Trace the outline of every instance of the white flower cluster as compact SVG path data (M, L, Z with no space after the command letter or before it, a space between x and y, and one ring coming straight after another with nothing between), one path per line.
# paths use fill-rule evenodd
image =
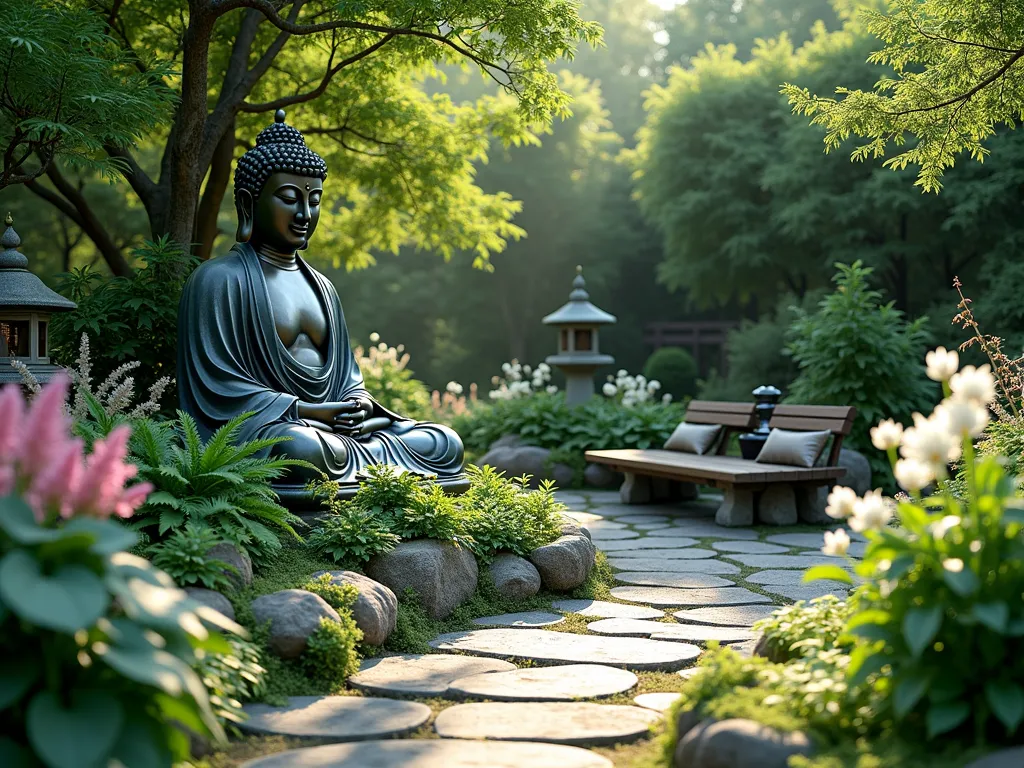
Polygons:
M630 376L625 369L620 369L615 376L609 375L602 389L603 394L610 398L618 399L626 407L631 407L637 404L654 401L658 396L657 394L661 388L660 382L653 380L648 381L643 375ZM668 404L672 399L671 394L665 393L660 398L663 403Z
M557 386L550 384L551 378L551 368L545 363L540 363L534 368L528 365L522 365L516 360L502 364L502 376L492 376L492 383L496 388L488 393L491 400L505 400L516 399L529 396L535 392L544 391L552 394L558 391Z
M894 476L901 487L914 494L947 476L948 464L960 459L964 442L981 434L990 419L989 406L996 398L996 382L989 366L959 368L958 354L940 347L926 355L927 376L942 383L947 396L927 418L919 413L913 414L914 425L906 429L892 419L884 420L871 430L872 443L877 449L889 452L894 457L898 448L900 458L894 463ZM848 520L851 529L858 531L882 529L892 517L894 501L883 497L880 490L870 491L860 499L852 489L836 486L828 496L827 514L834 519ZM850 542L845 530L825 533L824 553L832 555L845 554Z

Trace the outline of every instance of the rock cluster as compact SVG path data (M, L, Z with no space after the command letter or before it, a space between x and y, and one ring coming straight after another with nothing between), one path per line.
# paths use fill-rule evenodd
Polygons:
M799 731L784 733L751 720L733 719L718 721L711 719L700 720L693 711L683 711L677 719L677 743L673 758L673 768L748 768L755 765L759 768L787 768L789 757L796 755L809 755L812 751L812 745L807 735Z
M428 615L436 620L446 618L459 605L476 592L479 574L476 558L469 550L447 542L425 539L402 542L391 552L372 558L367 568L367 575L386 586L397 595L403 595L406 589L414 589Z
M573 486L575 471L567 464L551 461L551 451L537 446L525 445L518 435L507 435L492 443L485 454L477 462L480 466L489 465L505 473L507 477L518 477L526 474L532 477L532 484L535 488L541 481L551 479L560 488L568 488ZM613 488L622 483L622 476L601 465L587 464L584 473L584 482L588 487L601 488Z

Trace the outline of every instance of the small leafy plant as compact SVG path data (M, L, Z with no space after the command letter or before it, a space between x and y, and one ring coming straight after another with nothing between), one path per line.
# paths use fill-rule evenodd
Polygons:
M198 526L193 523L187 523L184 528L174 531L162 542L150 546L147 552L153 564L173 578L179 586L199 585L212 590L229 590L234 587L228 574L238 572L235 567L219 559L209 556L209 551L221 542L213 529Z
M359 595L358 590L350 584L343 583L341 584L335 583L330 574L324 573L303 585L301 589L318 595L333 608L338 611L350 611Z
M373 556L390 552L401 539L387 528L387 523L379 516L365 510L351 502L334 503L330 512L322 516L307 539L307 545L315 552L324 556L345 567L357 568L368 562Z
M356 625L350 612L339 612L341 623L325 617L321 618L319 628L307 639L307 647L303 654L303 661L309 673L328 682L334 687L343 687L346 679L358 671L360 658L356 647L363 637L363 633Z
M475 543L473 539L467 532L467 516L456 500L436 484L430 484L424 489L418 489L402 513L394 518L393 530L403 539L424 538L450 542L460 546L474 547Z
M206 443L201 439L195 419L180 411L176 423L139 420L131 445L133 456L137 459L140 475L156 488L139 510L132 526L146 533L152 540L158 540L190 523L211 529L220 540L231 542L248 551L255 561L265 561L281 549L279 536L285 534L301 541L294 527L303 522L279 504L270 482L303 462L279 457L262 457L258 455L286 438L270 438L237 443L237 434L250 414L241 414L219 428Z
M225 725L242 723L246 716L241 706L246 702L261 699L266 690L265 677L267 672L261 665L260 651L257 645L246 639L232 636L228 638L231 653L207 653L192 666L209 692L211 706L218 720Z
M752 629L763 634L763 645L768 658L779 662L803 656L808 648L827 650L841 646L841 641L851 610L847 602L838 600L834 595L827 595L808 602L799 601L791 605L780 607L770 616L755 623Z

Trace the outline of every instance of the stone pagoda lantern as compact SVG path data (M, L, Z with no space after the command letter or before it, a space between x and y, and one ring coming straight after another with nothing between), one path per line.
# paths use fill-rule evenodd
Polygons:
M61 368L51 363L48 355L49 321L53 313L76 309L76 304L46 287L39 277L29 271L27 257L18 251L21 241L13 226L13 218L9 213L5 219L6 229L0 237L0 383L22 383L22 377L11 365L12 360L19 359L42 384L48 382Z
M595 393L593 373L600 366L614 364L614 357L600 353L598 327L616 323L615 317L593 305L586 290L581 266L578 266L569 302L543 319L544 324L559 328L559 339L558 354L547 357L546 362L562 371L566 378L566 401L571 406L587 402Z

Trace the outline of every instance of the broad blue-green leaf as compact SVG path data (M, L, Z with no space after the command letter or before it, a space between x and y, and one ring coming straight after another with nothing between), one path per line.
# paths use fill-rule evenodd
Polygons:
M852 584L853 580L849 572L836 565L819 565L808 569L801 580L806 583L818 580L833 580L848 584Z
M60 567L51 575L44 574L38 561L29 553L23 550L13 550L0 561L0 596L13 613L25 621L38 626L70 634L93 625L106 610L110 600L109 594L102 581L94 572L84 566L73 564Z
M33 698L27 709L26 723L29 740L34 750L49 768L76 768L103 764L119 737L124 719L124 711L117 699L108 692L96 690L77 690L70 693L70 707L64 707L57 695L49 691L42 691Z
M902 719L911 711L926 693L930 678L922 672L915 671L902 676L893 691L893 709L897 718Z
M1009 614L1009 608L1005 602L995 602L991 603L980 603L974 605L972 611L974 615L980 623L997 632L1002 633L1006 630Z
M957 572L943 569L943 579L949 588L962 597L966 597L976 592L980 585L979 579L975 573L966 567L962 570Z
M30 507L19 497L9 496L0 499L0 528L12 538L16 543L30 545L57 540L61 535L59 530L44 528L37 523Z
M146 686L157 688L171 696L179 696L184 687L179 668L183 663L180 659L165 651L154 649L131 648L131 649L111 647L99 657L105 663L127 678Z
M122 524L109 520L99 520L91 518L80 517L70 520L64 527L64 531L86 532L94 534L95 540L91 547L92 551L99 555L111 555L117 552L129 550L139 542L137 534L126 528Z
M972 710L967 702L950 702L941 704L933 704L929 709L926 716L926 723L928 738L933 738L954 729L966 720Z
M1007 680L991 680L985 684L985 696L995 715L1006 727L1008 733L1013 733L1024 718L1024 692L1019 685Z
M167 751L166 738L160 725L140 713L129 713L128 718L112 751L111 756L123 765L132 768L161 768L176 763L175 758Z
M943 617L943 610L941 606L934 606L926 608L913 608L906 612L902 624L902 633L912 654L916 659L932 643L941 625Z
M4 710L22 697L39 677L40 665L35 658L20 655L16 661L10 659L0 660L0 711Z

